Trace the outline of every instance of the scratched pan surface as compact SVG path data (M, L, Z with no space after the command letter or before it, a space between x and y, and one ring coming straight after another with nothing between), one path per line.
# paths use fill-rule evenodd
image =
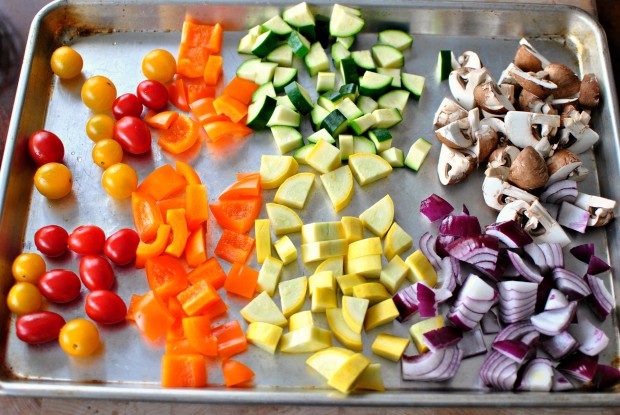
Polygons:
M223 389L218 361L210 362L209 381L213 386L202 390L163 390L158 387L163 343L147 344L132 324L100 328L104 346L96 356L79 360L68 358L55 343L31 348L15 338L14 317L7 312L4 299L11 282L10 263L20 251L34 251L33 234L41 225L58 224L70 230L82 224L97 224L109 234L118 229L132 226L128 202L109 199L100 185L101 170L91 162L92 143L84 133L84 126L91 114L80 101L80 86L86 77L103 74L113 80L119 93L132 92L142 77L139 63L146 52L159 47L177 53L182 23L186 16L210 23L221 22L226 30L223 55L225 64L224 83L230 80L243 58L236 53L237 42L248 28L265 21L293 2L271 3L267 6L230 2L202 4L171 1L115 2L67 1L50 4L36 17L30 35L1 172L2 215L0 225L0 257L2 292L0 315L3 323L0 391L11 394L179 401L378 405L619 405L618 393L515 394L487 392L481 387L478 374L483 357L465 360L452 382L438 384L401 381L399 365L371 354L370 345L377 333L385 331L406 337L410 323L382 326L364 335L364 354L382 364L386 393L354 394L346 398L326 388L322 379L305 366L306 355L267 354L253 347L236 358L250 365L256 372L255 388L236 390ZM617 106L605 37L597 23L581 11L572 8L493 4L493 9L483 4L385 1L380 8L368 2L358 3L368 24L353 48L367 48L375 42L377 31L389 27L401 27L416 36L413 48L406 56L405 70L427 76L427 87L420 102L409 101L404 122L394 129L394 145L406 150L420 136L436 143L421 171L416 174L407 169L395 169L389 178L361 188L356 184L354 201L340 214L356 215L388 193L396 204L396 219L417 241L424 231L437 231L418 214L419 202L433 192L446 198L459 208L462 202L486 224L493 222L495 214L481 201L482 172L477 172L460 185L441 187L435 169L439 151L432 129L432 117L442 98L449 94L447 83L436 81L435 70L438 50L477 51L495 79L515 54L519 38L526 36L551 60L566 63L579 73L595 72L601 81L603 104L594 114L592 123L602 138L594 153L583 154L584 164L592 171L587 180L578 186L584 191L620 200L620 186L613 186L618 174ZM259 170L261 154L278 154L269 134L263 133L223 146L205 145L182 158L196 168L207 186L211 201L233 180L235 173ZM56 132L66 144L65 162L74 174L73 193L59 201L48 201L33 190L32 177L35 169L29 159L26 146L28 135L41 127ZM595 241L597 254L612 262L612 272L606 275L608 286L619 269L618 221L605 228L591 231L584 237L571 233L573 244ZM85 58L82 78L63 82L52 75L48 64L52 51L61 44L70 44ZM305 223L338 219L318 180L301 216ZM126 267L116 269L118 293L127 303L133 293L144 293L148 288L143 272ZM125 157L142 178L156 166L175 160L154 145L151 154L141 157ZM618 355L618 324L616 314L602 325L612 342L599 361L610 364ZM84 289L81 298L64 306L48 306L69 319L83 316ZM59 259L48 259L48 268L64 267L77 272L78 258L70 254ZM300 262L286 267L282 279L313 273ZM210 256L221 231L210 220L207 244ZM231 297L231 311L221 322L238 317L244 302ZM328 17L331 4L321 0L314 11ZM313 84L302 67L299 81L313 91ZM265 201L273 200L274 191L265 191ZM304 137L310 131L307 122L303 127ZM316 324L328 327L320 316ZM299 244L299 235L292 235L293 242Z

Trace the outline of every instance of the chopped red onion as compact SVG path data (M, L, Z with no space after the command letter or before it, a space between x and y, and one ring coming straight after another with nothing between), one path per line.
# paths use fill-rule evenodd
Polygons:
M545 257L545 259L551 270L559 267L562 268L564 267L564 257L562 249L562 245L558 243L543 243L539 245Z
M470 215L470 214L469 210L465 204L463 204L462 207L462 214L465 215Z
M422 283L416 283L415 286L418 302L418 306L420 317L425 318L429 318L437 316L437 309L435 296L435 292L429 287Z
M587 211L567 202L562 202L557 218L558 223L563 226L581 233L585 233L590 217L590 213Z
M451 379L457 373L462 357L462 353L456 346L439 349L435 352L428 352L420 355L412 356L403 355L401 361L402 380L429 381L435 381L439 382Z
M587 298L588 304L595 314L603 321L604 321L614 307L614 301L613 297L606 287L603 280L593 275L587 275L586 280L593 294Z
M434 352L442 348L450 347L456 345L463 337L461 332L453 327L447 326L443 327L423 333L423 341L433 353Z
M431 194L429 197L421 201L420 207L420 211L430 222L434 222L443 218L451 213L454 209L452 205L444 199L439 196L435 194Z
M591 382L597 370L598 362L598 356L589 356L577 351L563 360L556 368L560 371L574 377L582 382Z
M588 243L586 244L579 245L570 249L570 253L578 260L585 263L589 263L591 255L594 255L594 243Z
M597 355L603 351L609 344L609 338L603 331L594 325L586 318L580 318L579 323L569 326L568 330L573 337L578 341L580 345L578 350L582 353L591 356Z
M424 255L429 261L437 273L441 268L441 258L437 253L435 249L436 243L436 237L429 232L425 232L420 239L419 243L420 249Z
M487 357L480 370L480 377L484 384L494 389L506 391L512 390L517 379L519 365L513 360L496 351L492 351Z
M400 290L393 296L393 300L398 311L399 311L399 315L396 319L400 322L405 321L412 317L418 310L418 303L417 294L413 285Z
M566 307L558 309L546 311L535 315L530 318L531 323L533 324L540 333L549 336L555 336L566 330L574 318L577 306L577 302L573 301Z
M569 379L560 372L554 369L554 373L552 391L563 391L574 390L575 386Z
M438 255L443 258L449 256L449 254L446 249L451 243L459 238L455 236L445 235L438 235L436 241L435 246L435 250Z
M540 337L540 333L537 331L532 331L532 332L525 334L521 339L521 341L525 344L529 346L533 346L534 347L538 345Z
M468 331L462 333L462 340L458 344L459 349L463 352L463 359L465 359L487 353L487 348L481 331L479 328L475 328L475 329Z
M470 330L478 324L479 320L479 314L468 311L464 306L463 309L456 309L451 311L447 314L447 318L457 327L466 332Z
M479 277L474 274L470 274L459 293L457 300L449 311L447 317L458 327L464 330L470 330L477 324L493 305L498 297L498 293L490 286Z
M538 287L537 298L536 311L540 312L544 310L548 297L551 291L555 286L553 280L551 276L545 276L541 282Z
M569 302L565 295L560 291L556 289L551 289L547 298L544 309L545 311L550 310L566 307Z
M527 319L534 314L536 302L537 284L532 282L514 281L504 281L497 284L500 297L499 301L500 319L508 324Z
M543 278L539 269L533 264L516 253L508 250L508 256L512 264L519 273L522 276L529 281L537 284L541 282Z
M620 382L620 371L616 368L606 365L599 364L597 368L592 382L597 390L602 390L610 388L614 386Z
M442 220L439 230L440 235L447 235L461 237L477 236L481 234L481 227L477 217L468 215L449 215Z
M459 275L460 269L460 264L459 260L451 256L447 256L441 260L441 268L437 272L437 287L447 290L452 293L455 289L457 285L457 280Z
M609 264L598 257L594 255L592 255L589 260L588 265L587 274L594 275L608 271L611 268Z
M567 330L555 336L547 338L540 343L541 348L555 360L561 360L579 348L579 344L577 341Z
M495 334L500 332L501 328L497 316L493 311L494 310L489 310L483 317L480 323L482 330L484 334Z
M493 349L516 362L521 365L532 356L535 351L535 349L530 346L525 344L520 341L516 340L503 340L501 341L495 341L492 345Z
M544 253L539 244L534 243L524 246L524 250L532 260L539 269L542 274L546 274L551 268L548 263Z
M573 272L562 268L557 268L553 270L552 276L557 288L565 294L569 300L577 300L585 297L591 294L590 288L584 279Z
M553 385L553 377L554 373L552 364L548 359L542 358L536 358L529 362L524 369L519 388L520 390L542 392L547 392L551 390Z
M545 203L560 204L563 202L574 203L577 198L578 193L576 181L567 179L553 183L544 189L539 197L540 201Z
M522 340L524 336L528 334L533 332L537 332L535 326L528 321L522 321L520 322L514 323L504 327L496 337L494 341L509 340L513 339L516 340Z
M471 264L484 271L491 273L496 269L499 251L499 242L497 238L490 235L473 236L463 237L451 243L447 248L448 253L452 256L460 260Z
M485 233L496 237L509 248L519 248L531 243L532 243L532 238L516 221L512 220L492 224L485 227Z

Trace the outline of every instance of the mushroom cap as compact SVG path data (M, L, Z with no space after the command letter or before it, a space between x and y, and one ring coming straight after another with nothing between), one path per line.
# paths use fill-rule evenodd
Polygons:
M553 62L546 66L543 70L549 74L549 80L557 85L557 89L553 92L554 98L565 98L574 95L580 91L580 86L581 82L578 76L567 66L561 63Z
M499 139L498 133L494 130L487 126L483 126L475 134L477 140L476 145L476 151L478 158L478 163L482 163L486 161L490 155L498 145Z
M477 105L483 110L493 114L504 114L509 110L499 98L502 96L501 91L498 89L493 81L489 81L476 86L474 90L474 98ZM507 102L507 99L503 100Z
M547 183L549 176L546 163L542 156L532 147L528 146L523 149L511 165L508 180L515 185L523 189L528 190L536 189L543 186Z
M599 105L600 97L600 90L598 81L595 74L591 73L587 73L582 79L580 88L579 93L579 102L582 107L589 109L593 109Z
M579 157L574 153L567 149L560 149L555 152L552 156L547 159L546 163L547 167L548 175L552 175L560 169L565 166L574 163L580 163L581 161Z
M544 105L544 101L543 101L537 96L527 90L522 89L519 95L518 101L519 105L519 109L522 111L532 111L536 106L540 105L540 106Z
M536 74L532 72L526 72L522 71L515 67L510 73L517 82L523 89L528 91L539 98L544 99L557 89L557 85L549 80L538 78Z
M534 55L528 47L524 45L520 45L515 55L514 64L524 71L529 73L530 71L537 72L542 70L542 64L540 60Z

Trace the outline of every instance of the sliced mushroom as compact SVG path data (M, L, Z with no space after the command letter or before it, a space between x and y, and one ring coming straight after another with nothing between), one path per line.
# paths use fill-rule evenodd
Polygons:
M456 102L450 98L446 97L442 101L434 117L434 126L438 128L445 126L453 122L463 118L467 117L467 111L463 108Z
M523 149L511 165L508 180L513 184L525 190L533 190L544 186L547 182L549 177L547 171L547 166L544 159L531 145Z
M451 72L449 78L449 86L452 94L457 102L466 110L472 109L475 105L474 92L475 87L486 80L488 73L486 68L477 69L459 68Z
M530 146L535 147L539 140L539 135L533 128L534 125L548 125L551 127L560 127L560 115L554 115L540 114L521 111L509 111L505 116L504 121L506 128L506 136L516 147L523 148Z
M614 210L616 205L616 201L598 196L591 195L583 193L578 193L577 198L574 203L577 206L589 212L591 217L588 221L588 226L596 227L605 225L611 221L614 217Z
M549 61L532 46L526 39L522 38L520 41L520 45L516 53L514 60L515 64L524 71L528 72L530 71L537 72L549 64Z
M490 176L486 176L483 182L482 189L485 202L488 206L498 211L502 209L506 204L516 200L522 200L530 203L537 199L537 197L505 181L498 177Z
M512 220L518 223L522 228L528 220L526 216L525 216L530 207L530 203L523 200L515 200L505 205L501 210L496 219L496 223Z
M499 84L498 86L502 95L510 102L513 107L516 102L516 86L511 84Z
M590 115L585 111L580 112L575 110L568 113L564 118L562 122L564 127L567 129L575 140L575 142L569 145L567 148L574 153L579 154L590 149L599 139L598 133L589 127Z
M550 185L558 181L567 179L569 178L573 180L583 180L588 173L588 170L582 167L582 162L578 156L569 150L565 149L561 149L556 151L553 155L546 160L547 168L549 176L548 185Z
M506 136L506 129L505 124L503 120L498 118L485 118L480 121L481 126L487 125L493 129L495 131L501 136Z
M540 113L543 106L545 102L537 96L526 90L522 90L519 96L519 100L518 101L519 105L519 109L522 111L535 112Z
M470 51L466 51L458 57L458 61L462 68L463 67L474 69L479 69L483 67L483 65L477 53Z
M491 154L488 159L489 163L489 167L499 167L504 166L509 168L520 152L520 149L514 146L505 146L495 149Z
M475 167L475 161L474 157L454 149L442 144L439 158L437 166L440 182L444 185L448 185L457 183L463 180L472 172Z
M598 81L596 75L592 73L587 73L583 78L581 82L581 86L579 92L579 102L581 106L588 109L592 109L596 108L599 104L600 98L600 90Z
M470 147L473 143L472 138L464 134L462 130L462 119L453 122L435 131L437 138L445 145L451 148L458 149L464 149ZM466 129L469 127L468 123L465 123Z
M477 105L486 112L497 115L505 114L506 112L514 110L514 107L502 93L493 81L488 81L476 86L474 90L474 98Z
M535 243L558 243L564 247L570 243L570 239L559 224L542 205L537 199L536 201L532 202L526 214L530 219L524 228L532 237Z
M539 72L540 75L528 72L525 72L516 67L511 70L510 73L522 88L543 99L547 97L557 89L557 85L550 81L542 78L541 76L545 74L544 72Z
M581 82L579 78L568 66L561 63L553 62L544 67L544 71L549 75L549 80L558 86L553 92L554 98L563 98L571 96L579 92Z
M502 72L499 79L497 83L501 86L504 85L510 85L519 86L519 84L518 83L510 73L515 66L514 63L510 63Z
M468 119L471 133L470 134L474 141L474 144L471 149L477 158L478 164L485 162L493 150L497 147L499 139L498 132L493 129L488 123L482 125L479 119L479 108L475 108L469 111Z

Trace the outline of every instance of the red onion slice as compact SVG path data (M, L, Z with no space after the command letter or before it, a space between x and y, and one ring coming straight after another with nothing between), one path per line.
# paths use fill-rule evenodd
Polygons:
M620 382L620 370L610 366L598 364L597 368L592 382L597 390L602 390L610 388L614 386Z
M549 392L553 386L553 377L554 373L552 364L548 359L542 358L536 358L529 362L525 367L519 388L520 390L542 392Z
M431 194L429 197L421 201L420 207L420 211L430 222L434 222L438 220L443 218L451 213L454 209L452 205L444 199L439 196L435 194Z
M417 294L413 285L400 290L393 296L393 300L398 311L399 311L399 315L396 319L400 322L405 321L412 317L418 310L418 305Z
M594 275L608 271L611 268L609 264L598 257L594 255L592 255L589 260L588 265L587 274Z
M599 355L609 344L609 338L603 331L594 325L586 318L580 318L579 323L571 325L568 329L570 333L577 341L580 345L578 350L582 353L591 356Z
M446 249L451 243L459 238L455 236L445 235L438 235L436 241L435 246L435 250L438 255L443 258L449 256L449 254Z
M574 205L566 202L562 202L557 218L557 222L564 227L571 229L583 234L586 230L590 216L589 212Z
M545 188L539 197L539 200L544 203L560 204L563 202L574 203L577 198L578 193L576 181L572 180L566 179L554 183Z
M509 391L513 389L517 378L519 366L515 361L507 357L496 351L492 351L487 357L481 368L480 375L482 380L485 385L497 390Z
M542 274L546 274L551 268L548 264L544 253L539 244L534 243L524 246L524 250L532 260L539 269Z
M554 369L554 373L552 391L566 391L575 389L575 385L566 377L560 372Z
M451 243L447 248L448 253L452 256L462 261L469 263L482 270L491 273L495 270L497 263L499 251L499 243L497 238L489 235L480 235L476 236L463 237Z
M435 381L439 382L451 379L457 373L462 357L462 352L455 346L440 349L435 352L428 352L420 355L412 356L403 355L401 361L402 380L429 381Z
M420 249L424 255L429 261L437 273L442 267L441 262L441 258L437 253L435 249L436 243L436 237L429 232L425 232L420 239L419 244Z
M439 230L440 235L446 235L460 237L464 237L477 236L481 234L481 227L478 219L476 216L464 215L449 215L442 220Z
M598 356L589 356L579 352L576 352L563 360L556 368L560 371L574 377L582 382L591 382L597 370L598 362Z
M540 333L549 336L555 336L566 330L574 318L577 306L577 302L574 301L564 308L546 311L535 315L530 318L531 323L533 324Z
M525 344L520 341L516 340L503 340L501 341L497 341L492 344L493 349L516 362L521 365L532 356L535 351L535 349L530 346Z
M573 272L562 268L557 268L553 270L552 277L558 289L567 296L568 300L577 300L585 297L591 294L590 288L584 279Z
M446 326L423 333L423 341L428 347L430 351L434 352L440 349L456 345L463 337L461 331L449 326Z
M437 316L437 308L436 303L435 294L434 290L422 283L416 283L415 286L418 302L418 310L421 318L429 318Z
M516 221L512 220L491 224L485 227L485 234L497 237L500 242L504 244L509 248L520 248L528 244L532 243L532 238Z
M437 286L438 288L448 290L451 294L455 290L460 270L460 264L459 260L451 256L447 256L441 260L441 267L439 271L437 271L437 277L438 281Z
M614 300L612 294L607 289L602 279L592 275L587 275L586 280L592 292L592 295L588 297L588 304L590 307L600 320L604 321L614 307Z
M503 328L500 332L496 337L494 341L508 340L512 339L517 340L522 340L524 336L528 335L528 334L533 332L537 332L535 326L528 321L523 321L521 322L513 323Z
M545 311L550 310L566 307L569 302L565 295L560 291L556 289L551 289L547 298L544 309Z
M481 331L479 328L475 328L475 329L468 331L462 333L462 340L458 344L459 349L463 352L463 359L465 359L487 353L487 348Z
M570 249L570 253L578 260L585 263L589 263L591 255L594 255L594 243L588 243L586 244L579 245Z
M555 360L561 360L579 348L579 344L577 341L567 330L555 336L543 340L540 344L541 348Z
M522 342L527 345L532 346L534 347L538 345L540 337L540 333L537 331L532 331L532 332L525 334L521 339Z
M508 256L512 264L519 273L522 276L529 281L539 284L543 279L540 270L536 268L536 266L520 256L516 253L508 250Z
M558 243L543 243L539 245L545 257L545 259L551 270L559 267L562 268L564 267L564 257L562 249L562 245Z

